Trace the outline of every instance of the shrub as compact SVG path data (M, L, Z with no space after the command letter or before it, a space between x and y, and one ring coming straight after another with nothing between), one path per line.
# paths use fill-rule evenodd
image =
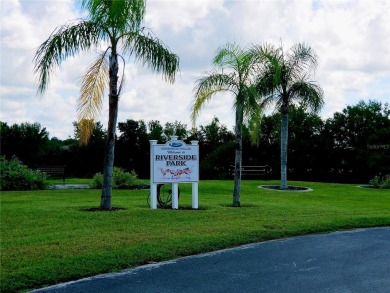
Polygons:
M2 155L0 158L0 190L8 191L11 190L38 190L47 188L48 184L46 180L46 174L37 170L33 170L24 165L18 158L14 157L9 161Z
M102 173L96 173L92 179L92 181L90 185L91 188L97 189L101 189L102 187L103 180L103 176Z
M132 189L137 188L140 183L138 177L138 175L134 172L136 171L126 172L122 169L117 167L114 167L113 171L112 184L112 188L115 189ZM98 189L102 188L103 182L103 174L101 173L96 173L92 180L91 187L92 188Z
M382 186L381 184L380 188L385 189L390 189L390 175L387 175L383 181Z
M369 184L376 188L379 188L380 184L380 181L379 176L374 176L374 178L369 181Z
M374 178L370 180L369 184L373 186L374 188L389 189L390 189L390 174L383 176L374 176Z

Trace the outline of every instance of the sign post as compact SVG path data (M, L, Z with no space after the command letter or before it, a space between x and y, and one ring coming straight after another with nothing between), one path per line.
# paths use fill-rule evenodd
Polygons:
M198 209L198 180L197 182L193 182L192 185L192 208L194 209ZM197 146L198 149L198 141L191 141L191 143L193 146Z
M153 172L153 160L152 162L153 154L153 146L157 144L157 140L150 140L150 158L151 156L150 165L150 205L151 209L157 209L157 184L154 183Z
M172 209L178 209L178 183L192 183L192 209L198 209L198 192L199 170L199 150L198 141L191 141L191 145L186 144L176 136L172 136L170 141L165 144L157 144L157 140L150 140L150 175L151 181L150 192L150 209L157 209L157 184L172 183Z

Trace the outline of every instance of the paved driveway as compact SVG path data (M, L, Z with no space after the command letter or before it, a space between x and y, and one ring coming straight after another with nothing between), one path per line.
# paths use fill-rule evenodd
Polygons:
M153 292L284 292L390 292L390 227L383 228L361 229L350 231L316 235L310 235L247 245L236 248L198 255L152 265L147 265L117 273L101 275L37 290L33 292Z

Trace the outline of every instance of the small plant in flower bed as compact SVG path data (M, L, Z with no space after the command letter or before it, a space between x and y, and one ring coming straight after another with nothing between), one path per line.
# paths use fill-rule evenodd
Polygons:
M134 171L129 172L125 172L122 168L114 167L113 171L112 182L112 188L115 189L142 189L142 185L140 181L136 172ZM102 173L98 173L93 177L91 185L90 183L91 188L98 189L102 188L103 182L103 175Z
M8 161L4 156L0 156L0 190L4 191L9 190L9 191L24 190L41 190L47 188L46 174L39 171L30 169L15 157Z
M380 176L374 176L374 178L369 181L369 183L373 188L390 189L390 175L388 174L384 176L378 175Z

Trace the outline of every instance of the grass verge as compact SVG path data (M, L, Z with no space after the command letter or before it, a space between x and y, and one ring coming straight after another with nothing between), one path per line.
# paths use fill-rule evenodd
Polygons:
M390 226L390 190L371 190L358 188L354 185L299 182L289 184L313 188L312 192L283 192L256 188L262 184L277 184L277 182L243 181L241 191L241 208L231 208L233 181L201 181L199 185L199 198L200 210L191 210L191 184L180 184L181 193L179 205L183 210L150 210L146 203L149 190L113 190L113 206L121 208L114 212L86 211L99 205L100 190L56 190L13 192L1 192L1 292L12 292L36 288L106 272L113 272L151 262L157 262L183 256L225 248L253 242L304 234L374 226Z

